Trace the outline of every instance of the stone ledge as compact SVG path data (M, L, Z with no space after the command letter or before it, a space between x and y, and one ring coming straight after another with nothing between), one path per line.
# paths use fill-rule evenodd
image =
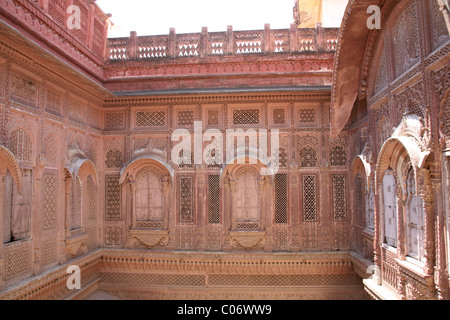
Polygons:
M389 289L383 286L378 285L374 279L364 279L363 282L366 292L375 299L378 300L399 300L399 299L396 294Z

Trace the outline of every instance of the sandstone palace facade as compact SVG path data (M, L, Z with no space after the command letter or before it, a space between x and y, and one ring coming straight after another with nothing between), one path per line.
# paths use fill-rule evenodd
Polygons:
M267 24L263 30L210 32L205 27L200 34L178 34L172 28L168 35L107 38L110 19L95 2L84 0L0 0L0 299L83 299L99 292L121 299L449 299L450 211L450 21L448 0L349 0L340 28L323 28L320 22L306 28L302 24L308 15L301 0L297 1L290 29L274 30ZM188 132L193 154L172 153L181 140L174 138L177 132ZM81 269L81 290L71 290L67 285L70 265ZM381 28L368 28L371 4L381 9ZM69 28L67 7L80 8L80 28ZM241 149L226 135L232 130L247 143ZM275 164L278 170L268 175L262 172ZM222 136L224 148L211 148ZM231 162L225 161L230 150L236 153ZM267 147L268 156L260 155L263 145Z

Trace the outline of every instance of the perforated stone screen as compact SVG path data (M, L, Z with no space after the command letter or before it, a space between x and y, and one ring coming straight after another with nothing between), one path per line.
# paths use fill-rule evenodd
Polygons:
M318 222L317 209L317 179L316 175L302 175L302 193L303 215L303 222Z
M260 113L259 109L244 109L242 110L234 110L233 113L233 123L236 125L256 125L260 123Z
M209 175L208 178L208 224L220 224L220 175Z
M288 222L288 178L287 174L281 173L283 174L276 174L275 177L275 223L280 224L287 224Z

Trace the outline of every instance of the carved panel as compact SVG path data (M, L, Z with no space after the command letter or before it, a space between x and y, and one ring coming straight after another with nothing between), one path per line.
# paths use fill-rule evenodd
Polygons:
M121 227L106 227L105 230L105 245L114 247L117 246L121 246L123 243L123 228Z
M69 119L77 122L84 123L86 115L87 107L86 102L74 98L70 98L69 101Z
M32 249L31 242L27 241L22 243L15 243L6 246L4 250L5 264L5 281L11 280L19 276L24 275L31 272L32 264Z
M303 174L302 177L302 204L303 222L318 222L318 192L317 179L317 175L313 174Z
M125 125L125 114L122 112L109 112L105 113L105 130L117 130L124 129Z
M120 174L111 174L109 175L105 175L105 209L106 221L117 221L121 220L121 213L122 199L121 187L119 183Z
M135 123L136 127L158 127L156 128L165 127L167 124L166 120L167 114L166 116L166 111L162 110L158 110L156 111L137 111L135 115L136 118Z
M41 265L42 267L46 267L51 265L57 263L57 241L56 237L52 237L47 239L42 242L41 261Z
M289 221L288 206L289 208L288 197L288 175L283 173L275 174L274 194L275 192L275 217L274 222L277 224L287 224Z
M62 113L63 102L63 98L62 94L56 91L57 90L47 89L46 104L45 108L47 112L49 112L57 115L61 115Z
M209 175L208 178L208 224L220 224L221 222L220 212L221 204L221 196L220 179L220 175Z
M418 17L416 3L415 1L411 1L411 3L399 17L393 29L394 62L395 73L397 77L418 61L419 55L419 44L417 40L419 38L418 31Z
M385 51L383 49L380 59L378 67L377 74L375 82L375 86L374 90L375 94L386 88L386 87L388 83L388 75L387 60L388 62Z
M58 198L58 176L57 172L48 171L44 173L42 181L42 206L41 219L42 229L44 232L48 231L55 230L57 226Z
M432 41L434 50L444 43L449 39L449 32L444 17L443 11L441 11L439 6L438 1L428 1L429 5L431 6L430 10L432 19L431 18L432 24Z
M36 81L17 73L13 73L11 80L11 97L14 101L32 106L36 106L38 92L37 85Z
M236 220L239 222L258 222L260 218L259 217L259 212L258 201L259 197L258 192L258 182L256 177L251 172L247 171L241 174L237 180L236 195Z
M195 207L194 198L194 177L190 176L183 175L178 177L177 196L178 194L178 213L179 221L185 223L194 223L194 205Z
M32 161L33 149L31 137L22 129L17 129L11 133L9 140L9 148L11 152L15 155L18 160L27 161Z
M332 187L333 207L333 211L334 221L338 221L342 222L347 220L347 188L346 175L332 175Z

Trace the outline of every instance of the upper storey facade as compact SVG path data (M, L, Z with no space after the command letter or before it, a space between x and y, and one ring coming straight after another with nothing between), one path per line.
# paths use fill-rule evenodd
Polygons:
M106 39L110 22L109 17L93 2L82 0L54 0L18 1L0 0L1 27L10 30L7 37L19 45L22 41L29 44L16 49L23 52L29 51L30 44L38 45L50 60L75 70L89 88L93 81L103 97L110 97L112 93L119 95L125 92L143 93L153 91L246 88L330 86L332 75L334 56L339 28L299 28L293 23L290 29L280 30L271 30L268 24L263 30L249 31L234 31L230 25L226 32L209 33L205 27L201 33L177 35L173 28L168 35L140 37L134 32L127 38ZM75 19L74 15L79 13L79 20ZM8 42L4 35L3 43Z

